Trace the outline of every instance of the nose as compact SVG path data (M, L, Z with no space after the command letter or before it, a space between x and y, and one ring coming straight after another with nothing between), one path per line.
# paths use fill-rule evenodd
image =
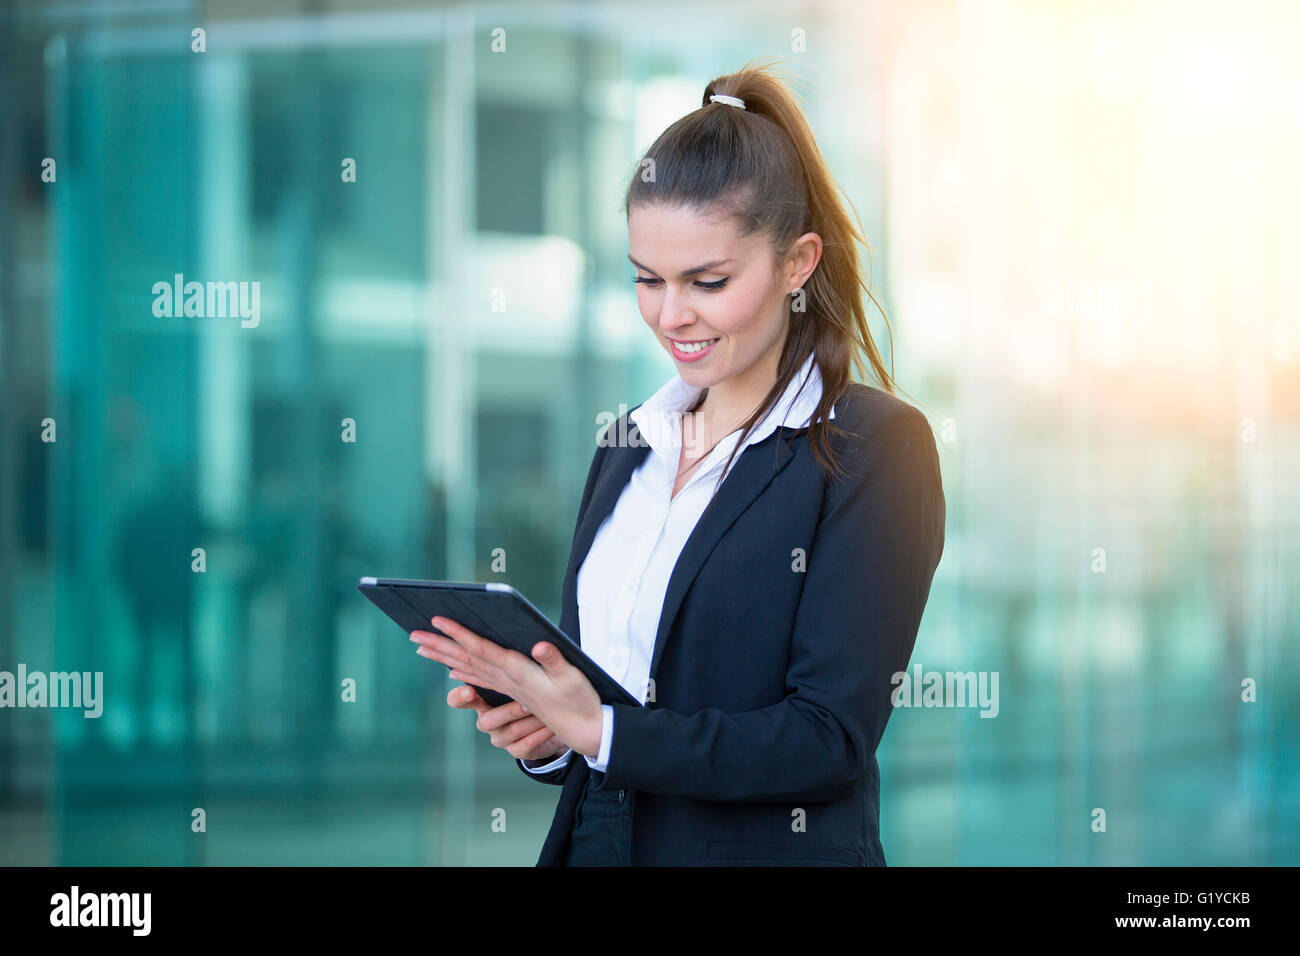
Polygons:
M675 332L679 329L692 325L697 318L688 301L689 297L686 291L669 288L664 292L659 315L660 330L666 334Z

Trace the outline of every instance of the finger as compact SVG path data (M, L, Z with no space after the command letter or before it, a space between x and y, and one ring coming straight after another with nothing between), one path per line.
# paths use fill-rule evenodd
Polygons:
M461 686L450 691L447 697L448 706L459 709L473 708L480 714L496 709L489 704L470 686Z
M427 658L439 661L450 668L458 669L464 673L466 681L487 687L486 681L491 681L494 689L498 689L506 675L502 670L483 658L473 655L450 639L437 635L425 635L416 648L418 654ZM523 655L509 652L522 663ZM416 639L414 635L422 632L413 632L412 640Z
M525 756L557 736L547 727L517 741L510 747L508 752L517 757Z
M493 708L486 712L480 714L477 727L481 730L495 730L528 716L522 705L517 701L513 700L505 704Z
M445 633L470 654L496 666L504 667L510 655L517 654L480 636L456 622L442 617L435 617L431 619L434 626Z
M535 733L539 730L551 730L537 718L528 718L520 721L514 721L490 733L493 744L503 749L522 738Z
M512 690L486 678L472 678L456 670L452 670L449 675L452 679L459 680L468 684L472 684L477 688L494 691L508 697L513 697L513 692Z
M425 658L436 661L450 668L456 679L460 679L467 683L471 683L484 686L480 679L489 680L489 672L483 671L446 658L426 648L416 648L416 654ZM461 678L460 674L466 675Z
M453 678L481 686L486 686L485 681L490 681L496 684L500 684L500 674L497 670L484 668L480 663L467 663L457 660L425 647L419 647L415 650L418 655L439 662L452 669Z
M478 676L457 670L451 670L448 675L454 680L458 680L475 687L495 691L513 699L515 691L487 676Z
M435 652L438 656L434 658L452 664L471 664L472 656L462 647L455 642L444 636L421 631L412 631L410 637L411 641L417 644L417 648L423 648Z
M559 677L567 669L573 669L572 665L568 663L555 645L547 641L541 641L532 646L531 652L533 659L539 664L547 674L553 678Z
M459 628L458 636L466 643L460 644L454 640L425 632L412 632L412 640L419 640L423 649L432 652L422 656L429 656L465 673L463 678L481 686L489 686L513 697L517 695L506 687L510 685L521 686L534 675L537 665L526 656L516 651L504 648L482 638L465 628ZM441 618L433 618L444 630L454 631L460 626Z

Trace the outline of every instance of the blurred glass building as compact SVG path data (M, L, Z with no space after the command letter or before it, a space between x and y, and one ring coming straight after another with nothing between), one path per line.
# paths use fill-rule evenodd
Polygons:
M902 709L882 744L882 838L890 864L1235 864L1300 862L1297 638L1300 627L1300 327L1295 250L1297 131L1278 125L1300 87L1284 41L1299 16L1278 7L1190 13L1172 6L838 2L812 5L556 3L461 4L136 2L12 3L0 23L0 670L104 672L103 716L66 709L0 709L0 864L533 864L559 791L528 779L444 700L454 683L355 591L360 575L511 582L558 621L560 588L582 484L602 421L645 399L674 372L637 313L620 199L640 154L666 125L698 106L706 81L765 54L796 65L811 126L873 243L873 284L892 321L874 326L902 386L937 429L948 505L947 543L912 661L927 670L999 674L997 717L969 708ZM165 309L166 289L192 281L258 290L244 313L186 315Z

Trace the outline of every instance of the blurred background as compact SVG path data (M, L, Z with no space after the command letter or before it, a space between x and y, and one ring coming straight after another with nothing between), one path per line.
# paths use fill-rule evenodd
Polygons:
M354 589L359 575L510 582L555 619L580 494L599 428L675 374L637 313L620 198L639 156L666 125L699 106L705 83L757 56L780 56L801 75L808 121L872 242L872 285L892 321L873 325L902 387L936 427L948 506L947 542L912 660L926 670L999 673L998 717L963 708L899 710L882 743L882 842L890 865L1300 864L1300 298L1298 9L1289 3L961 2L390 4L264 0L213 3L56 1L8 3L0 24L0 671L103 671L103 716L67 709L0 709L0 864L534 864L560 791L528 779L443 699L453 683ZM156 316L153 283L258 282L261 320Z

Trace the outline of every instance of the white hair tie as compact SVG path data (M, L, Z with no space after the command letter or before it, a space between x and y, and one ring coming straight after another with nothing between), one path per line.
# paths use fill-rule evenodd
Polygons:
M714 94L709 96L710 102L719 102L745 109L745 104L743 100L734 96L718 94Z

